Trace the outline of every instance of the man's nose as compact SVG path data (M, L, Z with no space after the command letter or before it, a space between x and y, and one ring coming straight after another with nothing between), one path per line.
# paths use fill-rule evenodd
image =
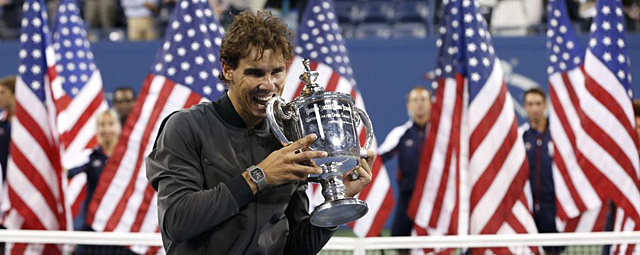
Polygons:
M276 79L270 74L268 74L264 76L263 81L260 89L272 91L275 89L275 85Z

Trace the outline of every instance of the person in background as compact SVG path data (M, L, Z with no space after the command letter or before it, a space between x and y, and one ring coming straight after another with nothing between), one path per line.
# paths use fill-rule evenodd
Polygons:
M6 40L17 39L18 33L21 26L22 12L22 6L25 0L0 0L0 40Z
M9 149L11 134L11 121L15 113L15 92L16 76L7 76L0 79L0 108L2 108L2 112L0 114L0 165L2 169L2 181L6 180L6 176L7 162L9 154Z
M113 104L116 111L120 117L120 123L123 127L126 121L126 120L135 104L136 99L136 95L134 90L130 87L119 87L114 91L113 96Z
M86 222L87 209L93 197L94 192L97 187L103 169L106 164L108 159L112 154L116 146L121 129L120 123L117 114L112 110L107 110L97 115L97 135L98 145L90 155L87 163L79 167L69 170L68 174L68 178L72 178L81 173L86 173L86 195L77 216L73 220L74 229L80 231L93 231L92 227ZM114 246L79 245L76 249L75 255L104 254L134 254L124 247Z
M1 170L0 183L0 205L5 197L5 192L7 192L6 185L5 186L7 164L9 152L11 133L11 120L15 113L15 92L16 76L6 76L0 79L0 107L2 111L0 114L0 166ZM5 243L0 243L0 254L4 253ZM0 229L5 229L4 225L0 224ZM0 217L3 217L2 212L0 212Z
M116 14L115 10L116 8L116 0L85 0L84 11L84 19L88 28L93 29L109 29L115 26Z
M121 4L127 18L127 33L128 39L132 41L155 40L157 36L154 25L154 15L159 12L159 0L121 0ZM99 0L103 2L107 0Z
M419 159L422 151L430 118L431 102L431 94L427 88L420 86L415 86L409 93L407 97L407 110L411 119L404 124L395 128L388 134L383 143L379 148L379 153L385 163L396 155L398 156L398 168L397 175L399 192L396 207L395 216L392 227L391 236L410 236L414 222L407 216L407 211L414 187L420 161ZM398 254L409 254L409 250L400 250Z
M533 88L528 90L524 94L524 107L528 117L528 122L520 127L528 157L531 189L533 200L533 216L539 233L558 233L555 220L556 216L555 192L552 169L552 163L554 150L546 114L547 105L545 92L539 88ZM547 247L544 248L546 254L559 254L564 250L565 246L559 246Z

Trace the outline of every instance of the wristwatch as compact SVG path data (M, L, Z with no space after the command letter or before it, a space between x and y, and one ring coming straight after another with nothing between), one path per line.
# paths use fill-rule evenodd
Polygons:
M258 191L263 190L266 186L265 172L259 167L255 165L254 165L246 169L250 178L257 186L258 187Z

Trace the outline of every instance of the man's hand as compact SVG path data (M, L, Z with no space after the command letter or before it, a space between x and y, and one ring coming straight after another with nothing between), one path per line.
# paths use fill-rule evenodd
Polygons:
M348 172L343 175L343 181L346 187L346 197L353 197L357 194L367 185L371 182L372 178L372 173L371 169L375 161L376 154L372 151L367 151L367 158L361 158L358 166L353 170ZM355 181L352 177L354 170L358 177Z
M273 152L261 162L257 166L261 168L265 173L266 182L268 186L274 186L293 181L301 181L306 180L309 174L322 174L322 169L316 165L310 166L300 163L309 162L311 159L327 157L327 153L323 151L305 151L312 142L316 140L317 136L312 134L290 144L279 150ZM257 191L257 186L249 178L246 172L243 175L250 185L255 194Z

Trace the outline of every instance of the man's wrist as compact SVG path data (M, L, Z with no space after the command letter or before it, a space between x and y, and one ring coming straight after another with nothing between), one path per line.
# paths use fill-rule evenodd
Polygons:
M256 185L257 189L258 192L266 188L267 186L266 179L266 175L262 168L258 167L260 166L253 165L248 168L247 168L245 172L247 172L249 179Z
M255 195L258 191L258 187L257 184L254 183L249 176L249 173L245 171L245 172L242 173L242 175L245 180L251 189L251 190Z

